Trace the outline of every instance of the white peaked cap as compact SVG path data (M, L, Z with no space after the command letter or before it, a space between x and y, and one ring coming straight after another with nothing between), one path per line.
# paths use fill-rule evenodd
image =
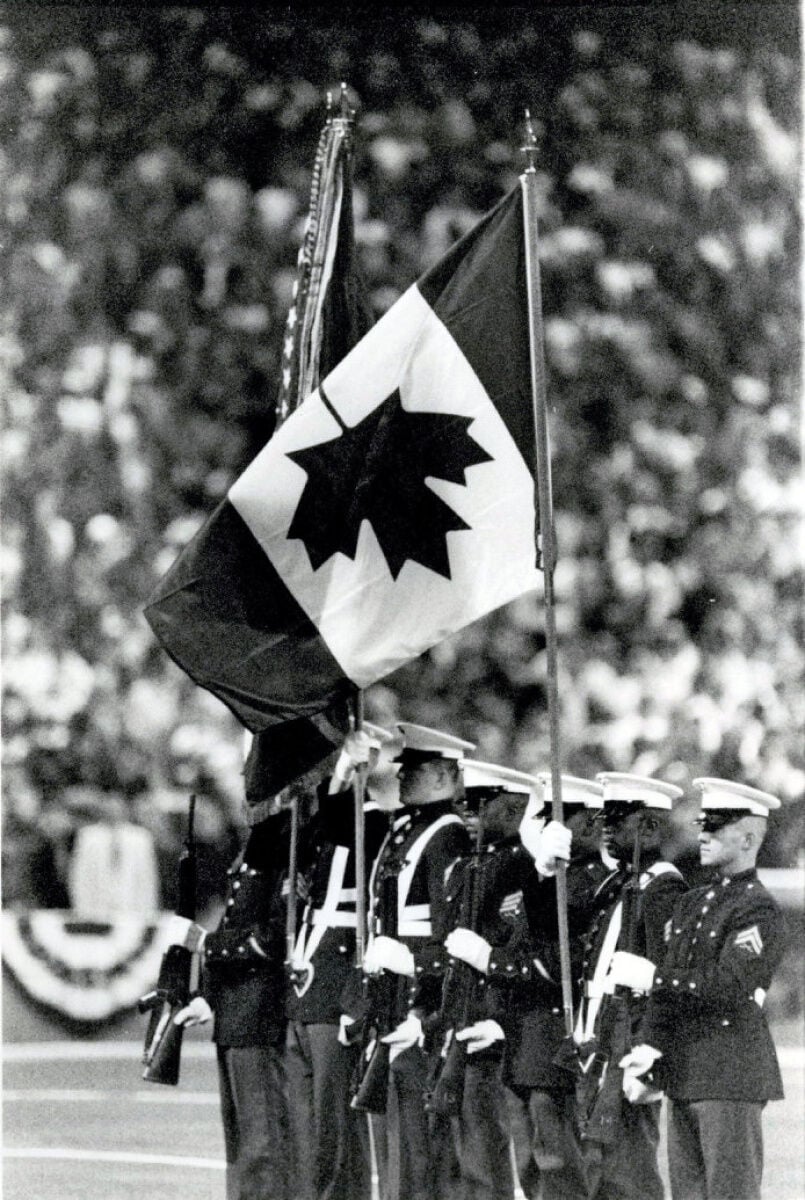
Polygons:
M495 764L465 758L462 769L464 788L499 788L508 792L532 795L538 787L538 778L529 774Z
M404 740L402 754L409 750L428 756L459 760L475 750L475 744L437 730L414 724L401 722L396 724Z
M674 802L683 796L683 789L675 785L651 778L618 772L601 772L596 775L596 780L603 785L603 797L604 805L608 802L637 803L646 807L670 811L673 807Z
M746 785L717 778L702 777L693 780L692 787L701 793L701 810L747 810L753 814L767 818L770 811L780 807L781 803L778 798L770 794Z
M394 735L385 729L375 724L364 720L361 724L361 731L367 735L371 744L378 749L396 740Z
M595 809L603 809L604 797L604 789L601 783L567 774L561 774L561 794L563 803L574 804L583 804L586 808ZM537 777L543 792L546 804L550 804L552 799L552 776L549 771L539 772Z

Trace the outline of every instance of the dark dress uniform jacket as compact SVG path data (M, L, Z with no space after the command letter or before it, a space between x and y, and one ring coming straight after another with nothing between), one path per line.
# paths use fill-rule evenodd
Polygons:
M669 924L667 953L657 972L640 1038L663 1052L662 1077L669 1098L682 1101L721 1100L760 1102L783 1097L779 1066L761 1003L784 950L784 923L777 905L752 869L695 889L679 900Z
M669 864L661 863L659 854L646 853L636 891L637 913L634 946L628 947L632 952L656 963L661 962L665 952L665 932L674 907L686 885L679 872ZM623 867L611 873L601 884L592 899L592 917L582 947L581 973L584 995L579 1022L577 1026L577 1040L585 1042L590 1031L594 1038L598 1032L598 1019L591 1031L583 1029L591 1005L598 1003L588 995L601 958L611 921L619 904L624 900L627 888L634 889L631 873ZM630 1007L632 1029L636 1028L643 1014L645 1003L644 999L634 999ZM627 931L625 920L614 948L627 949ZM603 1012L605 998L598 1013Z
M287 866L288 840L288 817L284 812L263 823L271 829L272 836L262 838L260 854L236 863L228 872L228 888L224 914L217 930L209 934L204 945L202 969L202 991L214 1013L213 1041L224 1047L244 1047L276 1044L284 1037L285 1023L283 1008L285 981L284 960L284 919L280 899L281 882Z
M424 1018L439 1011L441 1004L441 981L447 958L443 943L450 929L447 895L447 876L459 857L467 854L470 844L467 829L450 802L400 808L395 814L392 827L379 853L372 871L372 929L374 934L395 936L411 950L415 963L415 975L412 981L401 979L396 1004L396 1021L402 1021L412 1007ZM386 911L387 892L383 881L390 875L396 878L397 912Z
M308 899L301 921L297 947L309 961L312 973L301 986L288 988L286 1008L289 1019L308 1024L338 1024L340 1015L349 1005L354 984L351 978L355 964L355 919L356 909L354 843L354 803L352 790L326 795L326 780L319 790L319 809L305 834L299 865L308 883ZM386 814L367 804L365 812L365 861L372 864L388 829L389 821Z
M504 1077L512 1086L545 1090L571 1091L574 1083L570 1073L557 1070L555 1059L565 1036L559 950L555 879L541 880L529 855L524 852L518 878L523 890L523 898L508 940L494 944L489 966L490 987L505 987L505 1017L502 1022L506 1035ZM598 854L571 860L567 870L568 910L588 907L596 888L609 872ZM571 944L571 958L579 960L579 946Z
M470 927L470 914L468 910L469 887L475 890L477 912L474 931L494 946L511 941L522 907L522 887L524 874L533 870L533 862L517 838L493 843L482 849L474 867L474 855L461 857L449 875L446 891L449 928ZM463 963L458 964L449 959L443 984L443 1027L457 1029L480 1020L492 1019L505 1027L508 980L494 975L489 978ZM473 1054L473 1060L500 1058L503 1053L503 1042L496 1042L488 1050ZM464 1012L467 980L471 980L468 1012ZM434 974L439 972L434 963ZM437 959L444 961L443 953Z

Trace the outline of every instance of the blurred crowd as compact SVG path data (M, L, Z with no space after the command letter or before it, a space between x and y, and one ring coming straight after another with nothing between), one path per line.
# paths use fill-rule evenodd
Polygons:
M199 792L205 903L213 903L242 827L243 731L221 705L190 683L156 645L140 613L153 586L272 430L281 342L325 92L345 76L356 108L356 229L362 268L378 315L518 178L523 101L533 100L539 146L543 285L559 562L557 577L564 767L578 774L626 768L686 785L695 774L728 775L781 795L786 809L765 851L771 865L793 865L802 833L805 779L798 438L798 56L783 13L758 30L686 29L611 26L591 15L555 20L540 12L392 22L377 15L359 30L323 13L312 22L254 10L157 9L145 22L130 10L27 7L8 22L2 41L8 128L6 191L10 296L3 332L3 901L59 906L69 901L70 859L84 825L123 820L149 831L157 863L158 903L169 907L188 792ZM548 748L542 606L534 596L478 623L368 692L367 715L385 721L406 717L472 737L482 758L542 768ZM679 851L691 840L680 824Z

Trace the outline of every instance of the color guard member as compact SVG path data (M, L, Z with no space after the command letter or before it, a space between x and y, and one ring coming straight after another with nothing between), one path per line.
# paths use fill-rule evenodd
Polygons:
M761 1113L766 1101L783 1098L780 1071L762 1004L784 950L784 921L777 904L758 878L755 862L766 831L770 811L779 808L779 799L752 787L720 779L699 778L692 783L701 796L699 845L702 865L715 869L712 881L686 894L677 904L668 927L668 946L661 966L615 959L612 976L620 982L652 988L639 1043L622 1061L626 1082L643 1079L654 1064L669 1098L668 1145L673 1200L759 1200L763 1159Z

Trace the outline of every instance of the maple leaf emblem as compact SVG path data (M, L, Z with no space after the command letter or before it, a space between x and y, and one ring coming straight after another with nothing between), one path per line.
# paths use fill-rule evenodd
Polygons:
M356 426L346 427L320 388L322 399L344 431L335 438L287 455L305 471L308 477L286 537L302 539L314 571L339 551L354 560L362 521L369 520L394 580L409 559L450 580L446 533L471 527L425 484L428 476L466 485L466 469L493 459L467 432L473 418L452 414L406 411L398 388Z

